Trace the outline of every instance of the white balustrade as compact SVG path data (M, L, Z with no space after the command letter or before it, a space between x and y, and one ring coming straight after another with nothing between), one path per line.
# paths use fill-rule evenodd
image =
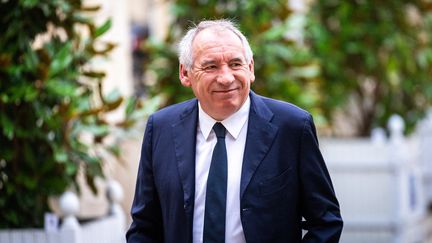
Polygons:
M123 200L124 196L123 190L119 182L118 182L114 180L110 180L107 185L107 197L110 203L110 213L116 215L122 215L124 214L119 203Z
M61 226L62 230L66 230L70 229L74 230L78 230L80 226L76 217L76 216L79 212L80 207L79 203L79 199L77 195L70 191L66 191L68 192L63 193L60 198L59 201L60 209L63 215L64 215L62 227Z
M78 215L80 207L79 199L75 193L68 191L61 195L59 199L59 205L63 218L61 226L57 230L51 226L45 228L50 230L38 229L14 229L0 230L0 243L92 243L96 242L113 243L121 243L125 241L125 215L119 204L123 198L123 190L120 184L113 180L107 182L107 198L110 203L110 210L105 217L80 224L76 216Z
M428 204L432 206L432 108L427 114L425 118L419 123L418 128L416 132L416 136L419 140L419 158L421 166L421 170L423 171L423 178L425 189L425 194Z
M388 121L389 138L386 139L384 129L375 129L370 139L340 139L321 139L321 148L333 181L334 187L339 201L344 222L344 228L341 239L341 243L406 243L425 242L431 233L430 224L427 215L422 179L422 170L419 163L417 143L404 137L404 129L405 125L401 116L392 116Z

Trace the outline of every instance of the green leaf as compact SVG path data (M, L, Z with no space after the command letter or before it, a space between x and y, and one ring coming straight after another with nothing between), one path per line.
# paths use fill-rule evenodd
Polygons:
M93 22L92 19L87 16L84 16L80 13L74 13L73 16L73 20L77 23L79 23L87 25L92 25Z
M21 3L23 7L27 8L31 8L38 4L39 2L39 0L20 0L20 4Z
M130 97L129 99L128 97L126 104L125 113L126 117L130 117L133 113L135 109L135 107L137 103L137 98L135 97Z
M73 57L71 54L72 50L71 51L72 43L68 42L63 45L63 46L54 56L51 63L49 73L49 77L52 77L63 71L65 71L69 66L72 63Z
M94 34L94 38L96 38L102 35L108 31L111 27L112 26L112 22L111 19L108 19L105 23L96 29Z
M0 127L2 127L2 131L5 136L9 139L10 139L11 141L14 136L14 128L15 130L14 123L8 118L10 117L7 117L6 113L0 113Z
M108 150L109 151L114 155L117 157L119 157L121 155L121 151L119 146L115 145L111 145L113 146L110 146L107 148Z
M95 136L104 136L108 134L109 132L109 126L105 125L86 125L88 126L83 126L82 129L83 131L88 132L94 135Z
M97 189L94 178L93 176L86 175L86 179L87 185L88 185L92 192L92 193L96 195L98 191L97 190Z
M37 188L38 183L37 182L36 178L34 178L24 174L19 174L16 179L19 184L25 186L26 189L33 189Z
M0 100L4 103L8 103L9 101L9 96L6 94L0 94Z
M54 157L55 161L59 162L60 163L64 163L68 161L68 155L66 151L61 148L57 148L54 152Z
M53 79L46 81L46 86L47 90L48 90L54 94L61 97L72 97L76 95L77 87L78 86L74 83L69 82L56 79Z
M38 91L36 90L34 85L29 85L25 83L21 82L14 85L15 86L10 86L8 91L9 95L7 95L8 102L11 103L19 103L25 101L32 101L36 99L38 94Z
M27 69L31 70L35 70L38 64L38 60L37 56L35 52L31 50L32 51L27 52L25 56L24 57L24 62Z
M78 168L77 164L73 162L69 162L67 163L66 164L66 174L70 176L73 176L77 174Z

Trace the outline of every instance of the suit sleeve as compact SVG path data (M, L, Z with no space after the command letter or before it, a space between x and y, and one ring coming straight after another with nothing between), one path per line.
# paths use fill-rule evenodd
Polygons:
M142 146L141 155L136 184L135 195L131 210L132 222L130 227L126 234L127 243L163 242L163 235L161 209L159 199L155 185L153 172L152 153L153 116L151 116L148 120Z
M339 205L333 187L330 176L327 169L323 158L319 149L317 136L315 127L311 116L309 115L305 122L302 134L300 152L301 157L300 164L300 177L302 189L301 192L301 204L302 216L306 220L302 222L302 227L306 232L302 242L306 243L318 242L322 243L327 242L339 242L340 235L342 231L343 223L340 212Z

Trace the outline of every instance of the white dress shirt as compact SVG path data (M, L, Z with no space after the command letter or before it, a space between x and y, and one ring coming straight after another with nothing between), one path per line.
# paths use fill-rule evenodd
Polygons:
M225 242L230 243L245 243L245 239L240 218L240 183L242 166L245 147L250 106L250 98L248 97L242 107L235 113L221 122L227 130L225 141L227 152L227 191L226 214ZM197 130L196 147L195 182L195 197L193 223L193 243L199 243L203 242L203 230L204 224L205 204L207 181L213 150L217 141L216 135L212 129L214 124L218 122L204 112L199 103L199 118Z

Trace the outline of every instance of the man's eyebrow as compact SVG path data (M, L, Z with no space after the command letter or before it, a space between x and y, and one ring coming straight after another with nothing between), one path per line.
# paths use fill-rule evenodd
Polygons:
M201 65L199 66L203 66L214 65L218 63L218 61L214 60L205 60L199 64ZM229 63L235 62L239 62L243 63L245 61L240 57L236 57L231 59L230 58Z
M217 63L215 60L205 60L199 64L202 66L204 66L213 65Z
M237 57L232 59L231 58L230 62L242 62L243 64L243 59L239 57Z

